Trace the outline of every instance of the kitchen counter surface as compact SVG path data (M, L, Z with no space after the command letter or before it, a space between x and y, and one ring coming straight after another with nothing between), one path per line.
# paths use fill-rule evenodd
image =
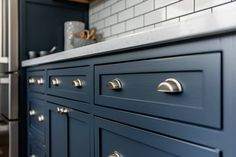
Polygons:
M123 37L117 38L94 44L74 49L53 54L33 59L22 61L22 66L26 67L44 64L73 59L87 57L109 53L114 53L122 50L126 50L132 48L136 48L151 45L155 45L186 39L190 39L198 37L202 37L206 36L232 32L236 30L236 20L232 20L236 18L236 9L228 10L226 12L214 12L214 14L209 14L202 17L184 21L168 26L162 27L148 31L134 34Z

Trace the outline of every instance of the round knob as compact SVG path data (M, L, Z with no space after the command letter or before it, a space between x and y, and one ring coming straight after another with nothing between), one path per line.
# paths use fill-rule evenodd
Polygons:
M37 80L37 84L39 85L43 85L44 84L44 80L45 79L41 78Z
M39 117L38 115L38 121L40 122L44 122L45 118L44 119L44 115L40 115Z
M30 83L28 84L32 84L36 83L36 80L33 78L29 78L28 82Z
M55 78L56 79L52 79L52 84L55 86L61 85L59 84L61 83L59 79Z
M36 115L36 111L34 110L30 110L29 113L30 116L35 116Z
M110 155L107 157L123 157L122 154L117 151L115 151Z
M157 88L157 91L165 93L181 93L183 90L181 84L178 80L172 78L168 78L170 79L167 79L163 82L160 83Z
M107 85L109 89L113 90L117 90L122 89L122 84L120 80L119 79L116 79L109 81Z
M79 79L75 79L77 80L73 80L72 85L73 83L73 86L78 88L81 87L82 87L82 81Z

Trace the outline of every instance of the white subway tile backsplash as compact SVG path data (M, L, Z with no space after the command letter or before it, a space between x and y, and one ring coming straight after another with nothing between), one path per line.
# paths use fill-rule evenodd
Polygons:
M105 19L105 25L106 27L117 23L118 22L118 18L116 13L115 15L113 15Z
M162 8L162 9L157 10L149 13L144 16L144 20L145 26L148 25L157 23L161 21L164 21L166 18L166 8Z
M134 17L134 8L132 8L134 7L130 8L119 13L118 16L118 21L120 22Z
M126 6L127 8L135 5L140 3L144 1L145 0L126 0Z
M212 13L211 9L208 9L200 12L194 13L196 14L192 14L185 16L181 17L180 20L181 21L192 20L190 19L198 18L204 16L208 14L211 14Z
M135 16L137 16L151 11L154 10L154 0L148 0L136 6L135 7Z
M117 2L119 0L104 0L104 6L107 7L108 7Z
M120 0L122 1L119 1L113 5L112 4L111 11L112 9L112 14L116 13L125 9L125 0Z
M194 12L194 0L183 0L178 3L176 3L167 7L167 19L170 19L176 17L181 16Z
M200 10L212 7L218 5L232 1L230 0L195 0L195 10Z
M179 1L181 0L155 0L155 8L160 8L168 5Z
M112 33L112 35L119 34L123 32L125 32L125 22L121 23L120 23L111 27Z
M165 27L182 22L207 15L213 13L219 12L230 11L230 9L236 9L236 0L98 0L90 4L89 15L89 19L90 27L96 27L99 33L103 34L103 40L107 40L122 36L128 35L133 33L140 32L155 28Z
M126 28L128 31L131 30L145 26L144 25L144 17L142 16L138 16L140 17L137 17L127 21L126 24Z

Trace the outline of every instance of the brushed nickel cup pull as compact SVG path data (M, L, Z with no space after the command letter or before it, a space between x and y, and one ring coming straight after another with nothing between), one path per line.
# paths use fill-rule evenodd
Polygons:
M60 113L61 113L61 110L58 106L57 108L57 112Z
M44 84L44 80L45 79L41 78L37 80L37 84L39 85L43 85Z
M30 110L29 113L30 116L35 116L36 115L36 111L34 110Z
M52 84L55 86L57 86L61 84L61 81L59 79L55 78L56 79L52 79Z
M117 90L122 89L122 82L118 79L114 79L112 80L107 83L107 87L112 90Z
M38 115L38 121L40 122L44 122L45 118L44 115L40 115L39 117Z
M33 154L34 155L29 156L32 157L37 157L37 156Z
M73 79L72 83L74 87L81 88L83 84L82 85L82 80L78 79L74 80Z
M63 112L61 113L65 114L69 113L69 110L67 108L63 108Z
M28 84L32 84L36 83L36 79L32 78L29 78L28 82L30 83Z
M179 93L183 92L182 86L180 82L178 80L171 78L166 79L164 82L162 82L158 85L157 90L158 92L169 93Z
M117 151L115 151L110 155L107 157L123 157L122 154Z

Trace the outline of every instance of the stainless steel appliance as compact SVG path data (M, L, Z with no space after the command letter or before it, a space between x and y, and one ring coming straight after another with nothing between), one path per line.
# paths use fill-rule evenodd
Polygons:
M19 130L18 129L19 125L18 118L19 120L18 113L18 85L19 79L18 72L19 68L18 53L18 33L18 0L0 0L0 157L18 157L18 134Z

